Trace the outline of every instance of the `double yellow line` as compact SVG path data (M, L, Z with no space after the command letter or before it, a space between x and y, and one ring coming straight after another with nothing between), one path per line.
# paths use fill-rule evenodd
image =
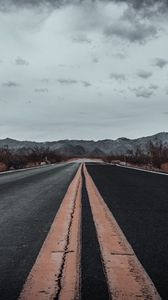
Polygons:
M80 260L81 254L81 209L82 187L82 165L81 165L69 187L56 216L46 239L42 247L34 265L27 279L19 298L21 300L47 300L51 299L68 300L72 300L81 299L80 291L81 281L81 271ZM86 186L101 252L102 260L111 299L116 300L120 299L125 300L148 299L161 299L154 285L142 266L118 225L111 212L108 208L98 191L84 164L83 170L86 182Z

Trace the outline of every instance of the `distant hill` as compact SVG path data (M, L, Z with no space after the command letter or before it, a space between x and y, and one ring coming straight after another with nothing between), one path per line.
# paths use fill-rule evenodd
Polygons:
M119 155L124 154L135 153L137 149L141 149L143 153L147 153L149 151L150 143L157 145L161 145L168 148L168 132L163 132L151 136L135 139L119 138L115 140L108 139L104 140L94 141L90 140L64 140L49 142L40 142L24 141L20 141L8 138L0 140L0 148L9 147L7 148L16 152L25 152L30 149L39 148L48 148L62 155L78 157L95 156L99 157L103 155L105 156L110 155Z

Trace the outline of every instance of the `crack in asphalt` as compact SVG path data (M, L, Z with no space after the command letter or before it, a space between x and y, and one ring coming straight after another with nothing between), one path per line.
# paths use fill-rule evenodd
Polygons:
M68 250L68 249L70 242L70 237L72 225L73 223L74 215L76 207L76 203L78 191L79 190L80 180L79 180L75 195L72 210L70 214L70 220L68 228L66 240L66 244L64 249L63 251L64 253L60 270L57 281L58 289L55 297L54 300L59 300L59 298L62 288L62 281L64 270L67 254L72 252L74 251Z
M135 254L133 253L119 253L111 252L111 255L126 256L135 256Z

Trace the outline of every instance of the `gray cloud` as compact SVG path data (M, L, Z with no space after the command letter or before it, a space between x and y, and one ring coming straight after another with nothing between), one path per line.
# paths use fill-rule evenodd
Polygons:
M17 87L21 85L16 82L12 81L9 81L2 84L4 87L9 87L9 88L13 87Z
M157 35L158 29L156 25L155 26L153 22L151 22L150 18L144 17L144 16L141 11L139 12L138 12L133 8L129 6L130 1L123 1L121 2L126 2L128 6L125 8L122 14L118 19L118 20L113 22L109 25L106 25L104 31L105 35L113 37L113 36L131 43L138 43L143 44L148 41L148 40L156 37Z
M120 2L124 2L128 5L128 9L124 12L124 16L129 19L132 17L133 13L139 15L140 18L145 20L146 19L150 19L157 16L158 17L165 14L167 10L167 0L144 0L138 1L140 0L124 0Z
M126 76L124 74L120 73L112 73L108 76L112 79L114 79L121 82L121 81L125 81L126 80Z
M33 91L43 93L48 92L48 89L46 88L37 88Z
M117 22L105 28L104 32L106 36L115 36L123 40L123 39L130 42L135 42L142 43L146 42L150 38L155 37L157 33L157 30L155 26L153 25L147 25L143 23L139 23L135 21L136 22L124 24L126 23L122 22Z
M61 78L57 79L57 82L64 85L71 85L79 83L78 82L78 81L74 79L70 79Z
M54 5L60 1L55 0L57 1L51 0L36 0L38 1L30 0L23 0L25 1L19 0L8 0L6 1L0 0L0 9L5 11L6 10L11 8L11 5L20 6L18 7L29 6L40 6L45 4L46 5L48 4L56 6Z
M110 138L126 135L130 137L135 137L139 134L146 135L154 131L167 130L167 117L160 113L160 119L155 123L156 116L160 112L167 111L165 76L166 68L161 72L159 67L152 67L155 58L159 57L168 58L163 52L167 45L167 19L154 14L152 5L145 8L147 1L136 1L133 9L133 1L125 1L125 5L119 3L120 0L113 1L87 0L70 0L68 6L66 0L44 1L30 0L17 0L13 1L18 5L17 9L11 6L11 12L5 13L0 12L1 59L5 62L0 65L1 73L1 98L6 100L5 104L1 102L0 120L4 122L5 128L1 129L1 135L26 139L38 139L89 138L93 139ZM110 33L102 35L104 28L120 26L121 28L119 35ZM148 78L147 73L137 77L137 71L142 70L154 72L149 81L140 78ZM20 67L14 63L17 56L31 63L27 68L24 63L19 62ZM69 128L68 120L79 119L78 126L74 124ZM78 112L87 112L85 123L81 123L82 115ZM57 131L51 123L55 124L55 120L62 125ZM120 111L129 116L127 121L119 116ZM131 84L134 90L128 91L127 82ZM10 0L0 0L0 3L10 3ZM21 9L29 3L31 9ZM14 87L21 83L21 88ZM140 2L144 4L137 8ZM61 5L60 9L53 8ZM98 120L102 120L100 127ZM49 101L40 101L45 98ZM18 128L15 123L18 119ZM6 89L2 87L5 82ZM149 60L151 64L148 69ZM8 83L9 79L14 80ZM54 4L51 8L49 4ZM138 45L143 43L143 47Z
M31 104L33 102L30 100L25 101L26 104Z
M86 86L86 88L91 86L91 83L87 81L81 81L81 83L82 83L85 88Z
M138 77L145 79L147 79L152 76L152 72L147 71L143 70L139 70L141 71L137 72Z
M140 86L140 87L132 89L133 92L135 93L136 97L149 98L155 93L150 89L145 87Z
M166 7L168 3L167 4L167 0L140 0L142 1L136 0L121 0L119 1L129 3L136 9L140 9L142 8L147 9L149 7L153 7L155 5L159 5L161 7Z
M57 82L63 85L68 85L81 84L86 88L91 86L91 83L85 80L80 80L70 79L61 78L57 79Z
M66 68L68 66L64 64L58 64L58 67L62 68Z
M92 41L88 38L86 34L79 34L77 35L72 37L72 40L75 42L79 43L83 43L90 44Z
M15 60L15 64L19 66L25 66L29 65L29 62L26 60L20 57L17 57Z
M7 2L9 6L9 4L12 3L19 6L22 5L28 5L37 6L43 4L49 4L53 6L57 6L64 5L70 3L79 3L82 1L80 0L76 0L78 1L72 0L23 0L7 0L9 1L4 1ZM167 6L167 0L140 0L142 1L136 0L119 0L118 2L123 2L123 3L125 2L130 4L136 9L151 7L156 4L159 4L163 6ZM4 7L5 5L3 0L0 1L0 6ZM109 0L101 0L101 2L106 2ZM112 0L113 2L117 2L117 1L116 0Z
M99 62L99 58L95 57L94 56L92 60L94 64L95 63L98 63Z
M163 58L156 58L154 62L154 65L160 68L163 68L168 64L168 60Z
M157 90L159 87L159 86L155 84L152 84L148 87L153 90Z
M122 53L117 53L112 56L114 57L122 60L126 58L126 55Z

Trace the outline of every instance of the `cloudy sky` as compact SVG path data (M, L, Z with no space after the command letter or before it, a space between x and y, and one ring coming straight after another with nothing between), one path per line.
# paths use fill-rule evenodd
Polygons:
M39 141L65 139L99 139L110 138L114 139L123 136L131 138L149 135L162 131L168 131L168 5L166 1L146 0L142 1L134 0L121 1L61 0L12 0L0 0L0 138L8 137L25 140L26 139Z

